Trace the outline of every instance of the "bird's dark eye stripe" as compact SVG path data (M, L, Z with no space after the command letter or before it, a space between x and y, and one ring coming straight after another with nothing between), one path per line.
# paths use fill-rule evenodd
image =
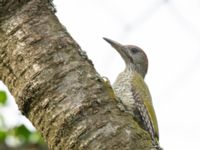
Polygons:
M136 48L131 48L132 53L136 53L140 51Z

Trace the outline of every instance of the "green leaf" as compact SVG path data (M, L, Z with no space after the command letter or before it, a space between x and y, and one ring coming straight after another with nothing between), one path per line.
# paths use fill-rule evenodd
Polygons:
M1 130L0 131L0 141L4 141L6 137L6 132Z
M7 97L6 92L4 91L0 91L0 104L4 105L6 103Z
M42 138L39 133L35 131L36 132L32 132L32 133L29 140L30 140L31 143L39 143L43 144L44 142Z
M29 137L31 134L31 132L23 125L21 125L15 128L15 136L21 138L22 138L26 141L28 141Z

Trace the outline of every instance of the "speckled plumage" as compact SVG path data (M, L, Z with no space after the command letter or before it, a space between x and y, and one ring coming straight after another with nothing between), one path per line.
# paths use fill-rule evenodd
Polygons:
M115 41L105 38L104 38L107 42L111 44L111 46L115 48L121 56L125 62L126 66L125 70L119 74L114 84L113 83L113 87L115 94L123 105L124 105L126 111L132 114L133 118L139 125L142 128L148 132L152 140L153 145L156 150L160 150L162 149L159 145L159 136L158 125L155 112L153 106L151 96L148 88L144 80L144 78L147 72L148 66L148 60L146 55L142 49L136 46L132 45L123 45Z
M150 93L146 84L141 76L136 71L134 72L131 70L126 69L124 72L120 73L115 82L113 85L113 87L115 94L125 106L128 112L132 114L134 119L135 119L142 128L149 132L154 143L158 143L157 142L159 138L158 127L156 118L154 110L152 106L153 106Z

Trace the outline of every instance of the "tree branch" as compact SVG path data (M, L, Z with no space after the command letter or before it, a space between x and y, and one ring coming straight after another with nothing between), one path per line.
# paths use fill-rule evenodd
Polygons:
M63 26L59 22L57 18L54 14L54 10L51 3L47 0L19 0L15 1L5 0L0 2L0 11L2 15L0 15L0 78L8 87L12 95L14 96L20 110L33 124L43 137L47 143L50 149L81 149L94 150L111 149L120 150L124 149L139 150L148 150L152 148L151 140L148 134L137 125L130 115L119 110L113 91L109 84L101 78L94 68L91 62L79 46L72 38Z

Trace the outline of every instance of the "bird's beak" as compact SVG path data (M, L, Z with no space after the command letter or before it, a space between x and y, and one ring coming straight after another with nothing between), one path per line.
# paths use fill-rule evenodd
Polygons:
M125 61L126 62L128 58L127 54L128 56L127 50L124 45L121 44L113 40L103 37L103 39L109 43L109 45L110 43L112 47L115 48Z
M113 40L103 37L104 40L106 41L110 44L112 44L110 45L116 49L116 50L120 49L122 49L120 48L124 46L119 43Z

